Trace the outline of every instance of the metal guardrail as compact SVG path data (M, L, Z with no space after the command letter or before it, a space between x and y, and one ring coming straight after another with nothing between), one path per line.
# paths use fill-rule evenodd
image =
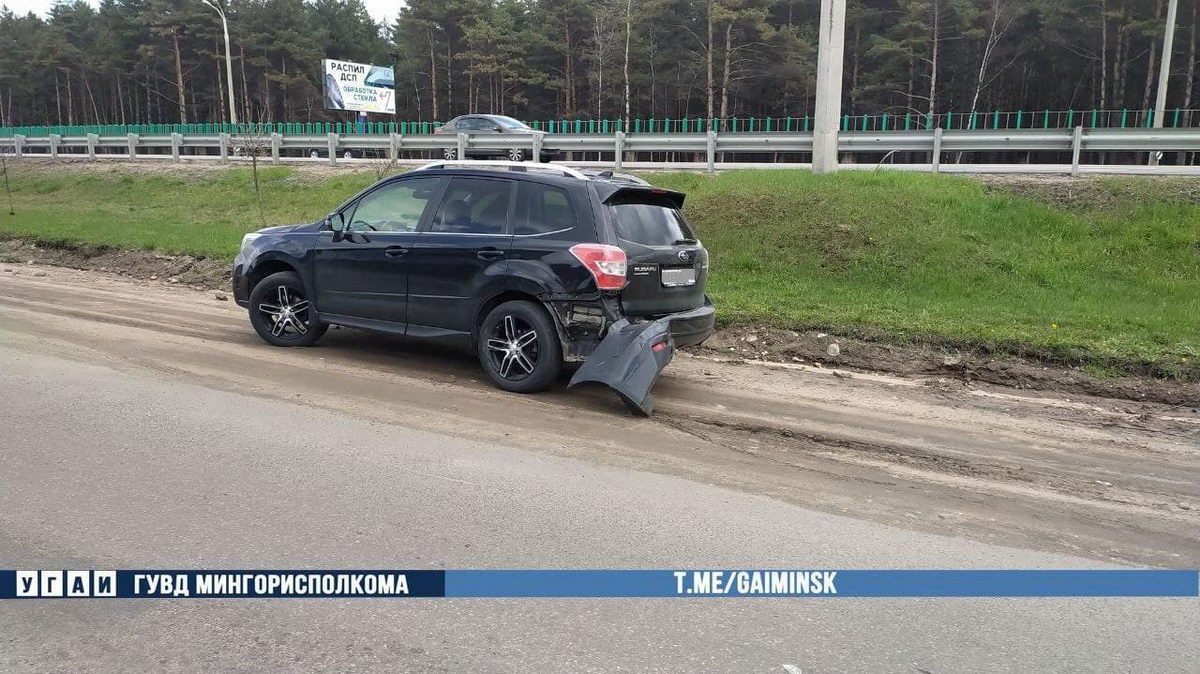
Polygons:
M310 153L315 150L332 164L338 162L338 154L350 150L369 150L397 159L402 152L441 152L453 148L461 157L470 148L525 149L535 161L543 146L566 152L613 153L615 167L621 168L625 153L693 153L704 158L703 163L709 171L719 167L718 157L723 153L811 153L812 133L625 133L619 131L611 135L588 134L520 135L473 134L257 134L158 134L14 136L0 139L0 150L17 157L158 158L184 159L215 158L224 159L251 151L276 163L286 158L285 151ZM844 132L839 135L840 153L929 153L931 170L938 171L943 153L1029 151L1071 153L1071 173L1078 174L1082 152L1200 152L1200 128L1164 129L1088 129L1080 127L1067 130L1020 129L979 131L934 129L930 131ZM145 151L166 149L170 154Z

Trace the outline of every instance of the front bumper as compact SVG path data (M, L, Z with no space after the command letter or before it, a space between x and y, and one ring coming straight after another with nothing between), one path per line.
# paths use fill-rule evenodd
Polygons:
M232 272L231 288L234 301L239 305L243 307L249 307L249 280L248 276L245 272L245 265L236 260Z

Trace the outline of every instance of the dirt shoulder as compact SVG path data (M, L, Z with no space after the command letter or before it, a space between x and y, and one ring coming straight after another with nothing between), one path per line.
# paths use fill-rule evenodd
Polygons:
M52 265L76 269L106 272L135 279L164 281L200 289L226 289L230 287L231 271L229 261L198 258L186 255L170 255L153 251L117 249L112 247L69 244L52 244L17 238L0 238L0 263L16 266L16 271L20 274L20 265Z
M975 177L991 191L1031 198L1067 210L1105 210L1118 203L1157 202L1180 202L1200 205L1200 180L1184 177L1140 176L1132 179L1128 177L1096 176L1083 179L1056 175L1038 175L984 174Z
M1097 377L1082 368L978 350L962 350L933 345L880 343L815 331L792 331L753 325L736 324L721 328L705 345L701 352L738 361L796 364L864 372L880 372L933 379L931 385L958 387L989 384L1018 389L1082 394L1134 401L1144 401L1186 406L1200 404L1200 384L1143 376ZM227 261L108 247L37 243L23 239L0 239L0 261L20 273L20 265L41 264L110 273L136 279L164 282L197 289L228 291L231 273Z
M1200 405L1200 383L1164 379L1147 376L1096 377L1083 368L979 350L963 350L935 345L899 345L873 342L815 331L790 331L760 326L732 325L719 330L704 346L707 350L726 356L754 361L806 364L865 372L883 372L906 376L919 376L927 380L929 385L968 387L980 384L991 384L1014 389L1087 395L1134 401L1147 401L1193 407Z

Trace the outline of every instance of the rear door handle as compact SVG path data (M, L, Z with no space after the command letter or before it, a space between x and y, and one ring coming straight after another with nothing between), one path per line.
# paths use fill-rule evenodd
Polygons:
M477 251L477 258L481 260L493 260L501 258L505 255L504 251L494 248L484 248Z
M385 247L385 255L392 258L396 258L406 254L409 250L406 246L394 245Z

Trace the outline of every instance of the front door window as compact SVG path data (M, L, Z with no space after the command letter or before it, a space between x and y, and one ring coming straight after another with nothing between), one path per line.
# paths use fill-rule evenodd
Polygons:
M362 198L353 210L348 227L350 231L416 232L423 213L434 193L439 179L434 177L404 180L381 187Z

